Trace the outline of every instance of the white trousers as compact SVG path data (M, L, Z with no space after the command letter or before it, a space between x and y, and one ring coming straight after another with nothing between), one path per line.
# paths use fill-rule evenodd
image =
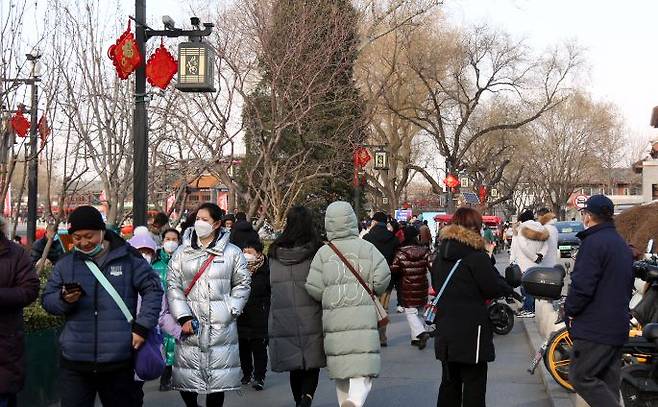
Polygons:
M411 338L413 340L417 339L418 335L422 334L422 333L427 331L423 315L419 313L418 308L405 308L405 315L410 328Z
M356 407L362 407L372 387L372 378L368 377L354 377L356 378L344 379L336 379L336 387L338 402L339 406L347 400L352 401Z

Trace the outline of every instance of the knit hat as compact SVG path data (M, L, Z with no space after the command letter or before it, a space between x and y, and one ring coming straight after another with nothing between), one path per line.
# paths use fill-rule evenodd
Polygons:
M68 232L70 234L80 230L105 230L106 226L103 220L101 213L95 208L91 206L79 206L69 216L68 221L70 225Z
M146 248L150 249L154 252L158 251L157 250L157 246L155 242L150 235L135 235L127 242L136 249Z
M388 219L387 215L383 212L376 212L371 219L377 222L384 223L386 223Z
M518 220L518 221L522 223L527 221L534 220L534 212L533 214L532 210L526 210L519 215Z

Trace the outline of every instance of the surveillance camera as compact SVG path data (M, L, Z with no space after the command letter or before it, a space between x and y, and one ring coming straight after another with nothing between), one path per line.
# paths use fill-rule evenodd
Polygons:
M166 15L165 14L162 18L162 21L166 29L168 29L172 30L176 28L175 26L175 22L170 16Z

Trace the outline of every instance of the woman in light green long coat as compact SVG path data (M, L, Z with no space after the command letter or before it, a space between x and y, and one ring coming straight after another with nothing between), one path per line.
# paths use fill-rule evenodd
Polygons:
M372 384L372 378L377 377L381 368L379 335L377 327L377 316L373 301L351 272L343 263L330 247L325 245L318 251L313 260L306 284L307 291L315 299L322 302L323 316L324 345L329 376L336 381L338 400L341 407L360 407L364 403ZM350 204L345 202L334 202L327 208L325 223L328 238L345 256L377 295L382 294L387 288L390 278L390 270L384 257L372 244L359 238L358 233L357 218Z

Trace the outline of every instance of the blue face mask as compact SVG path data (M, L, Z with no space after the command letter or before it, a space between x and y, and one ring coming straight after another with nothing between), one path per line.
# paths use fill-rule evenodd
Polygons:
M82 250L77 247L73 248L75 250L90 257L93 257L100 253L103 249L103 248L102 244L98 244L90 251L86 251Z

